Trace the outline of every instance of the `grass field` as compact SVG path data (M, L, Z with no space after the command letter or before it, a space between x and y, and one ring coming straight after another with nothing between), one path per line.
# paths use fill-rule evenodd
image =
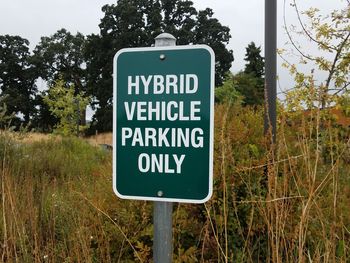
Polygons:
M270 143L263 135L262 120L262 111L224 104L216 106L214 161L214 193L210 201L201 205L175 204L173 215L173 262L182 262L350 262L350 153L349 130L336 124L332 116L324 112L316 111L307 116L301 113L290 113L280 112L277 143L272 151L269 147ZM153 234L151 202L119 200L114 194L112 188L112 154L94 145L111 143L112 134L103 134L88 139L66 138L35 134L20 136L0 131L0 174L1 178L0 193L0 262L85 262L152 262L152 244Z

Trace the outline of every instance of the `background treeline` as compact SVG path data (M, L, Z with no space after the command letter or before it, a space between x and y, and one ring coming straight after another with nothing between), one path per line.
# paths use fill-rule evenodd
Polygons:
M17 129L23 124L42 132L51 132L59 123L61 116L54 114L44 97L53 97L49 90L57 85L57 81L61 80L66 87L74 89L73 96L67 98L64 107L77 111L76 106L77 97L86 98L95 112L87 133L112 131L112 62L114 54L121 48L151 46L156 36L163 32L172 33L177 39L177 45L196 44L206 44L212 47L216 54L215 75L216 86L222 86L226 78L239 84L236 90L232 88L232 83L223 91L219 91L217 100L222 102L228 91L233 96L244 98L244 104L261 104L263 100L263 59L260 54L260 48L251 43L247 48L246 58L249 64L244 71L233 78L232 74L228 73L233 61L233 52L225 48L231 37L229 28L222 25L213 15L213 11L209 8L199 11L194 8L192 1L169 1L161 0L146 1L140 0L126 1L122 0L113 5L106 5L101 8L104 14L99 25L100 33L86 36L80 33L73 34L64 29L59 30L51 36L43 36L32 52L29 48L29 42L21 37L8 35L0 36L0 85L2 102L6 104L8 113L14 113L15 117L12 123ZM81 107L78 121L81 125L85 124L85 108ZM45 86L49 89L38 90L38 86ZM72 123L79 116L72 115Z
M41 40L31 52L28 41L19 36L0 35L0 83L1 95L9 113L15 114L12 125L18 128L22 125L28 125L38 131L50 132L59 121L59 117L53 113L48 104L43 99L56 84L58 80L62 80L67 88L73 87L75 96L80 95L89 99L90 105L95 111L89 131L90 133L107 131L111 131L112 127L112 62L114 54L121 48L151 46L156 36L164 31L176 36L178 45L193 44L206 44L212 47L216 55L216 86L222 85L231 66L233 59L232 51L227 49L226 45L231 37L229 28L222 25L213 15L213 11L209 8L199 11L194 8L192 1L172 1L158 0L148 1L138 0L128 1L120 0L114 5L106 5L101 8L104 14L99 25L100 33L86 36L80 33L73 34L64 29L59 30L51 36L41 38ZM262 61L257 61L258 69L250 68L246 71L261 79L263 68ZM258 49L252 44L248 55L250 60L261 59ZM261 80L257 81L240 76L247 85L253 82L257 85L262 85ZM38 86L47 85L48 90L38 90ZM242 88L243 93L251 93ZM74 95L70 104L74 105ZM85 116L83 107L81 116ZM80 123L84 124L84 117Z

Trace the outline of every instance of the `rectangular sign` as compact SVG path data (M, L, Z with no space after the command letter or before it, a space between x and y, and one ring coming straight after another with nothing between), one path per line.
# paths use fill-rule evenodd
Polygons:
M176 202L202 203L208 200L212 195L213 167L213 129L214 107L214 53L211 48L205 45L194 45L192 46L182 46L121 49L114 57L114 70L113 163L113 189L120 198L131 199Z

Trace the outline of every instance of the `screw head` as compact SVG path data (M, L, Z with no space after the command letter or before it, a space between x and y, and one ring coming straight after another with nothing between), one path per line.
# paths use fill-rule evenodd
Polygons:
M157 193L158 196L161 197L163 196L163 191L159 190Z
M165 58L166 58L164 54L161 54L160 56L160 60L165 60Z

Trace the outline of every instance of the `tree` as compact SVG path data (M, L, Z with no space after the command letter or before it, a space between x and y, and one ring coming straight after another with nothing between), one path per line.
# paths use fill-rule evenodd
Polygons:
M299 11L296 0L292 0L290 6L295 9L299 24L297 25L287 26L286 17L284 14L285 27L291 47L291 53L296 55L299 60L298 67L296 64L290 63L286 57L286 50L280 50L280 54L285 61L283 64L290 72L294 77L296 83L295 88L286 93L286 99L290 108L305 106L309 108L319 107L324 108L337 102L339 97L350 89L350 8L349 1L345 2L345 7L340 10L336 10L327 15L322 15L319 9L313 8L303 12ZM296 40L295 35L299 37L304 37L308 42L307 49ZM306 73L300 66L308 66L310 73ZM314 50L318 52L311 52ZM319 76L326 76L321 78Z
M252 74L255 77L259 78L263 78L265 73L264 72L264 59L261 55L261 47L257 47L254 42L252 42L247 46L246 51L245 58L244 60L248 62L245 66L244 73L248 74Z
M177 44L181 45L188 44L208 44L213 48L216 55L216 85L221 85L227 72L231 66L233 59L232 51L226 49L226 45L230 39L229 28L222 26L217 19L213 18L213 13L211 9L197 12L191 1L169 0L154 0L150 1L142 0L119 0L116 5L105 5L102 9L104 16L101 20L100 26L100 35L92 35L88 36L87 45L85 51L87 65L88 83L88 88L89 94L93 96L93 106L96 110L93 120L92 128L101 131L112 130L112 62L114 54L122 48L129 47L151 46L154 42L154 38L161 32L167 32L173 34L177 39Z
M243 96L243 105L252 105L252 106L256 105L260 105L264 104L264 80L261 78L256 77L251 73L248 74L243 72L240 72L233 76L233 82L234 80L236 86L236 90Z
M184 45L195 41L195 30L193 30L197 25L197 19L198 14L197 10L193 7L193 3L190 1L166 0L161 0L159 13L164 12L164 16L163 16L160 29L165 32L172 34L176 37L178 45Z
M161 18L160 20L159 6L157 1L128 1L122 0L116 5L106 5L101 8L105 14L100 23L100 35L92 35L88 36L85 54L87 66L88 82L88 92L93 98L92 108L96 111L93 117L91 128L101 131L108 131L112 130L112 68L113 70L112 62L114 54L120 49L124 47L146 46L150 46L152 36L148 36L145 32L152 32L155 36L159 31ZM145 20L147 16L147 24Z
M5 101L6 96L0 96L0 129L4 129L6 128L11 124L11 120L14 118L13 113L11 116L11 114L9 115L7 111L7 107L4 101Z
M243 95L243 105L262 105L264 102L264 59L261 55L261 48L256 46L254 42L252 42L246 47L245 61L247 61L244 71L240 72L233 76L234 81L238 92Z
M41 132L52 132L55 126L59 121L59 119L51 113L49 106L44 102L43 98L48 95L48 90L44 90L36 94L35 99L36 111L31 120L32 127L34 127L36 131Z
M41 37L41 41L35 48L32 60L35 65L40 77L49 82L49 85L53 84L60 77L68 83L74 84L76 90L75 93L85 89L85 61L83 56L83 52L85 41L85 37L80 33L73 35L65 29L59 29L56 33L49 37Z
M193 44L206 44L213 48L215 55L215 85L218 86L222 85L223 81L225 80L226 74L229 70L233 61L232 51L226 49L226 45L231 37L229 28L221 25L217 19L213 18L213 11L209 8L199 12L197 18L196 25L194 31L195 36Z
M73 35L65 29L59 29L56 33L49 37L42 37L40 43L35 47L32 59L33 63L36 67L37 75L41 77L43 80L47 81L50 88L61 77L67 84L73 84L75 89L74 93L77 94L86 90L86 80L85 76L86 66L85 60L83 54L85 43L85 37L80 33ZM58 121L57 117L51 115L46 104L42 100L42 96L45 96L45 91L44 94L39 94L36 99L38 106L38 111L34 119L35 124L40 130L49 131ZM86 109L82 107L82 123L85 124L85 113Z
M59 121L55 128L55 132L67 136L75 134L78 126L80 131L87 127L80 125L80 115L79 108L84 109L89 103L89 98L85 96L83 92L76 93L75 89L74 84L68 84L60 77L49 90L47 95L43 97L43 101L47 104L52 114L59 119Z
M29 41L18 36L3 35L5 36L0 36L0 84L1 94L5 97L4 102L7 107L7 111L9 114L14 113L16 117L13 124L17 126L21 123L28 124L30 121L32 116L35 112L34 97L37 90L35 83L36 76L35 75L32 64L30 62Z

